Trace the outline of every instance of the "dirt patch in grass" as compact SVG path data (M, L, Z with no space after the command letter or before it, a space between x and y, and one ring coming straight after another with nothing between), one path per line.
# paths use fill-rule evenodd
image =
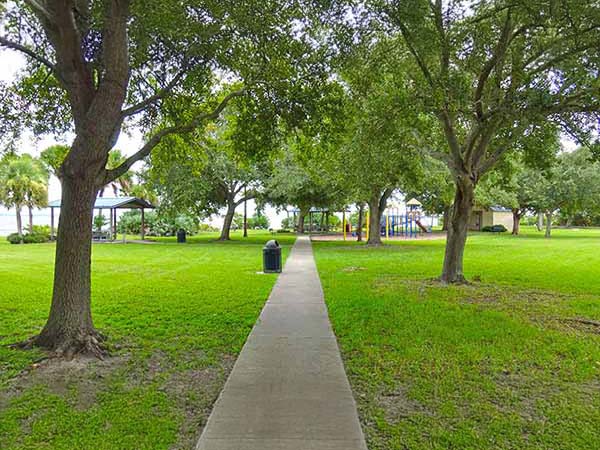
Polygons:
M517 414L525 420L543 422L548 420L544 413L543 404L551 404L557 399L568 398L584 404L600 392L600 380L595 379L577 383L578 382L541 379L537 377L514 373L501 373L493 378L498 387L504 401L496 401L495 403L499 411L506 414Z
M235 362L235 356L225 355L219 356L217 364L208 364L204 352L192 352L183 359L176 359L162 350L156 350L148 358L134 359L131 353L107 358L103 360L79 357L72 360L58 359L48 359L33 365L10 381L8 387L0 392L0 410L6 409L10 402L17 399L30 389L41 388L68 401L77 410L84 411L95 406L99 393L110 388L111 381L121 382L125 390L129 390L154 385L171 399L182 420L177 441L171 446L171 450L180 450L194 448L215 402ZM21 422L21 427L24 434L29 433L37 418L35 412Z
M80 357L70 360L59 358L51 358L32 365L12 380L7 389L0 390L0 409L7 405L11 400L17 398L30 388L41 386L51 393L68 399L77 410L85 410L94 405L98 393L108 378L127 363L129 356L125 355L105 358L103 361L92 357Z
M212 366L200 369L189 369L172 373L162 387L171 398L175 399L179 410L184 414L177 442L169 449L174 450L181 450L193 448L200 436L209 416L213 406L235 362L235 357L228 355L224 355L218 366Z
M569 333L580 333L600 335L600 321L592 318L580 316L573 309L571 303L584 297L576 295L538 289L522 289L512 286L478 283L447 286L435 279L421 280L404 279L394 275L387 275L376 278L373 286L376 291L385 295L394 295L401 299L407 296L415 297L420 300L427 301L433 299L463 304L474 305L478 308L500 311L512 316L524 319L537 326Z
M351 266L341 269L341 271L347 273L359 272L367 270L367 268L366 267L352 266Z
M558 318L557 320L565 327L571 329L600 335L600 321L598 321L580 317L570 317L568 318Z
M393 390L381 392L375 399L376 405L384 411L384 416L387 423L396 423L403 419L415 414L428 415L432 414L426 407L415 399L411 399L408 393L408 387L404 385L398 385Z

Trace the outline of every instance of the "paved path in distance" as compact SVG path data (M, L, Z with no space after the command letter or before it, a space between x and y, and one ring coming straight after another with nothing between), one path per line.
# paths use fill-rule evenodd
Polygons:
M233 369L215 405L198 443L197 450L367 450L358 418L355 403L328 316L309 238L303 236L298 238L261 314L239 356Z

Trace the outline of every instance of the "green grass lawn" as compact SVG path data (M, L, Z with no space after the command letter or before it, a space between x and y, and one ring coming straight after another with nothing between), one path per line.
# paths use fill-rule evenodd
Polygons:
M10 245L1 239L0 251L0 449L165 449L192 448L218 394L275 281L275 276L256 274L262 267L262 244L272 236L268 233L252 232L250 238L243 240L238 232L233 234L234 241L223 243L213 242L217 234L192 237L186 245L176 244L172 238L153 244L95 244L93 248L93 312L96 326L109 336L112 357L104 361L89 360L60 363L50 361L39 362L42 352L13 350L6 346L39 332L47 317L50 302L54 244ZM277 235L286 256L294 236Z
M440 274L445 241L402 241L372 250L355 243L331 242L313 243L331 319L353 388L370 450L432 449L600 449L600 230L554 230L551 240L526 227L522 236L475 234L469 237L465 259L466 277L479 281L467 286L444 287L432 280Z

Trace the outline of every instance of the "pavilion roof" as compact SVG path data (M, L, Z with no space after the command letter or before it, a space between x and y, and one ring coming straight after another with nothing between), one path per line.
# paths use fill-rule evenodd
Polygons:
M143 208L154 209L155 206L143 199L136 197L97 197L94 206L95 209L141 209ZM61 200L55 200L48 203L48 207L53 208L61 208Z

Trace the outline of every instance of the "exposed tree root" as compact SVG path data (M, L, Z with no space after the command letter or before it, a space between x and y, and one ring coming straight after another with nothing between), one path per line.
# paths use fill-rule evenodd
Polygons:
M443 275L437 279L441 284L446 285L470 285L471 283L462 275L460 275L450 280L446 279Z
M574 317L576 318L566 318L562 320L568 321L575 322L596 327L600 327L600 321L591 320L591 319L580 318Z
M70 360L76 357L81 356L94 357L99 359L103 359L109 354L105 343L107 337L94 329L86 333L80 333L76 336L57 338L50 338L42 334L34 336L24 341L10 345L10 347L25 350L29 350L37 347L46 350L49 358L63 358Z

